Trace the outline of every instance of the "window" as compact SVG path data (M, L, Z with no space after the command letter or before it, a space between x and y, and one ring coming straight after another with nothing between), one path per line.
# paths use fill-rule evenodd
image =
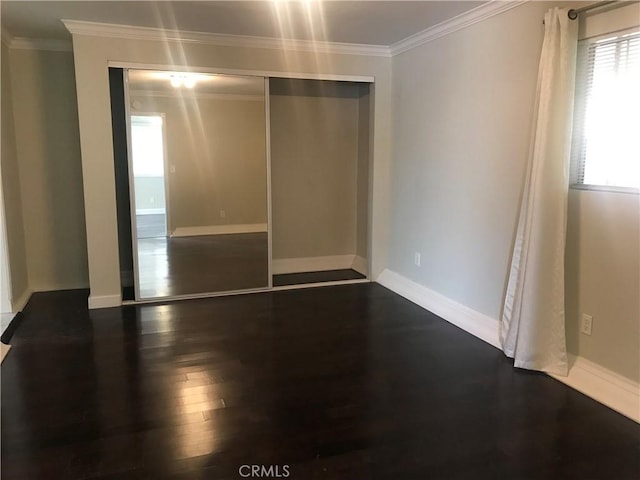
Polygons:
M589 39L580 42L578 48L578 60L576 80L576 94L572 151L572 182L576 187L596 188L609 190L639 192L640 186L640 30L635 30L609 35L605 38Z

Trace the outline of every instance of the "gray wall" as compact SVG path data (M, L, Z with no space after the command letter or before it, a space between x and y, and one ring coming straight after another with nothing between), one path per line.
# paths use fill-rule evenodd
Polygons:
M360 91L358 84L330 82L271 79L270 85L273 246L274 259L314 257L355 254L358 222L359 118ZM362 209L364 222L366 227L366 209ZM368 143L368 136L362 140Z
M17 160L19 171L19 185L23 216L24 238L29 285L32 290L39 291L84 287L88 285L82 180L76 96L72 53L11 49L9 55ZM21 234L15 224L8 235Z
M158 97L130 94L131 101L139 105L132 113L151 112L166 114L166 153L168 165L175 167L175 172L168 174L170 231L182 227L251 224L267 224L265 120L264 101L255 99L231 100L206 98ZM222 209L225 213L224 219L220 213Z
M567 305L567 340L569 351L595 362L636 381L640 379L640 203L638 195L591 191L571 190L569 195L566 263ZM592 336L580 334L580 319L583 313L593 316Z
M11 301L13 309L20 308L18 304L29 290L26 258L23 219L23 211L20 190L20 178L15 137L11 83L9 67L9 51L3 41L1 48L1 95L0 99L1 115L1 159L2 191L4 204L11 287Z
M507 12L431 42L393 58L393 154L390 259L388 268L464 305L496 319L500 317L524 177L532 121L539 56L543 37L542 17L553 4L545 2L529 2ZM616 194L572 191L569 212L570 219L567 249L567 330L570 351L638 381L638 345L638 222L640 217L637 198ZM578 336L578 311L594 314L594 328L592 337ZM413 265L414 251L422 254L422 267Z

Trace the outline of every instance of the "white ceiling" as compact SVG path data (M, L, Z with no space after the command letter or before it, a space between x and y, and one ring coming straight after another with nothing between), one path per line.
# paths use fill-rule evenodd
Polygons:
M14 1L2 0L0 4L2 28L13 36L42 39L69 39L70 35L59 20L64 19L172 29L184 31L362 44L389 46L409 36L461 14L484 3L479 1L324 1L318 0L296 1L271 0L261 1L59 1Z

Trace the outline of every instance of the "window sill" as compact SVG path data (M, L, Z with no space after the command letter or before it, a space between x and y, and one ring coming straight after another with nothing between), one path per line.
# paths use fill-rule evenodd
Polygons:
M615 193L631 194L640 195L640 189L631 187L622 187L602 185L576 184L570 185L570 189L578 190L582 190L597 191Z

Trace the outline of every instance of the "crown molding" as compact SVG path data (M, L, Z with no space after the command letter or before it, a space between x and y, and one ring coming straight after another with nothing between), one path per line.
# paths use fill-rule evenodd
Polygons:
M69 20L61 20L72 35L79 35L141 40L148 40L222 46L275 49L280 50L306 51L318 53L390 57L391 53L387 46L344 43L272 38L268 37L248 36L169 30L155 28Z
M391 56L397 55L472 25L503 13L525 3L530 0L499 1L492 0L453 18L419 32L391 45L389 48Z
M29 50L40 50L62 52L72 52L72 44L69 40L51 39L34 39L22 37L14 37L9 44L10 48L14 49Z

